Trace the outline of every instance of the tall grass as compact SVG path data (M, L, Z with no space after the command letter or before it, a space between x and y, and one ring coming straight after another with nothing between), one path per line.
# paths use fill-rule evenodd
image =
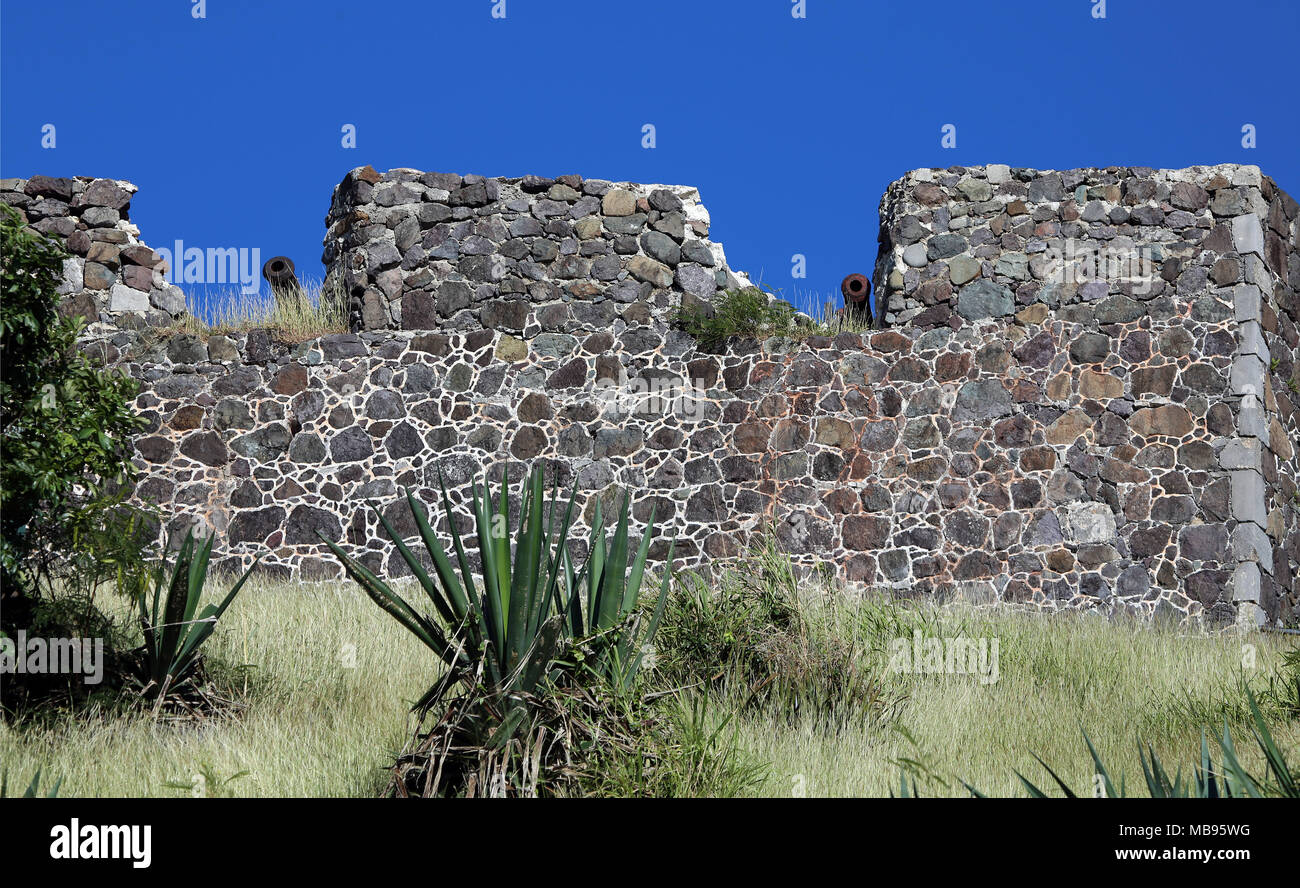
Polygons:
M1036 754L1074 787L1092 786L1094 765L1081 736L1084 728L1115 779L1124 771L1131 785L1141 783L1140 739L1171 768L1198 758L1202 725L1221 735L1225 718L1242 741L1249 736L1249 712L1237 690L1254 689L1277 744L1293 764L1300 756L1300 721L1285 706L1285 656L1296 648L1294 637L1269 635L1215 636L1067 613L1048 616L848 594L820 582L793 582L775 561L764 568L745 567L726 580L740 605L712 599L734 640L750 630L746 607L772 628L752 637L772 646L754 658L734 650L715 663L719 680L689 681L678 705L696 727L674 761L673 792L705 791L713 778L690 770L720 759L699 750L724 742L735 748L743 793L755 795L887 795L898 790L900 767L923 795L967 795L962 779L989 795L1025 796L1016 771L1044 786L1051 781L1034 758ZM21 729L0 725L0 767L25 778L40 769L49 781L61 779L60 796L182 795L198 776L208 794L275 796L374 796L384 788L394 756L413 730L407 711L440 666L431 652L348 585L252 581L239 595L208 642L213 679L243 707L226 716L194 721L162 721L118 711L56 716ZM988 684L971 675L899 673L889 669L890 645L918 631L924 636L998 639L998 680ZM678 587L661 631L652 681L675 688L684 674L678 647L693 631ZM872 692L855 710L819 705L844 691L812 667L845 654ZM755 706L753 687L763 668L777 670L781 691ZM605 792L635 794L637 773L613 768ZM1245 767L1263 772L1264 761L1252 743L1237 743ZM736 586L751 588L749 599L734 592ZM221 582L204 595L220 596Z
M1148 744L1166 764L1189 764L1199 756L1202 727L1220 735L1225 722L1247 737L1251 720L1243 688L1265 693L1286 668L1282 658L1295 644L1277 636L1214 636L1135 623L1113 623L1085 614L1042 615L927 603L903 604L876 598L853 599L816 589L803 592L800 608L809 633L824 633L865 652L861 668L875 676L880 697L894 703L886 719L844 729L814 714L792 721L778 711L744 712L738 721L741 746L772 765L766 794L885 795L898 788L899 768L913 776L926 795L967 795L963 779L990 795L1024 795L1015 771L1046 779L1033 755L1049 762L1070 785L1091 786L1095 767L1080 734L1084 728L1112 773L1140 783L1142 773L1138 743ZM909 639L917 630L926 638L997 639L999 655L997 681L985 684L975 675L892 672L886 651L895 639ZM1277 705L1265 708L1274 737L1293 762L1300 745L1300 723ZM1263 756L1243 743L1238 747L1245 765L1263 771Z
M271 329L284 342L299 342L334 333L348 332L347 300L336 286L314 279L306 279L296 297L280 298L270 293L245 294L235 289L220 292L203 307L199 314L189 313L172 330L206 337L212 334L227 334L243 332L256 328Z
M220 690L243 704L241 709L223 716L187 721L154 721L149 715L109 709L56 717L18 729L0 722L0 762L11 774L28 775L40 767L50 780L62 778L61 796L173 796L186 793L167 784L193 785L196 775L209 787L245 770L247 774L220 787L225 794L240 796L376 796L388 780L388 766L414 727L407 711L439 666L427 650L349 586L341 584L273 583L254 578L244 587L207 642L208 668ZM213 581L204 601L216 600L224 584ZM126 624L131 619L124 603L115 616Z

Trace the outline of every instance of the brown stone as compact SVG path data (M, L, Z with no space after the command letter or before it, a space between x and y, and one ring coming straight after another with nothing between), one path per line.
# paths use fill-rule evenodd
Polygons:
M856 551L874 551L884 546L889 537L890 525L889 518L882 516L847 516L842 527L842 538L845 546Z
M1048 398L1054 401L1062 401L1067 400L1070 396L1072 385L1072 379L1069 373L1061 373L1049 380L1046 386L1046 393Z
M86 289L95 290L108 290L116 281L116 275L105 266L97 262L87 261L83 270L83 281Z
M1046 438L1048 443L1056 445L1069 445L1083 437L1093 424L1093 420L1081 409L1072 409L1063 415L1046 429Z
M272 380L271 388L275 393L283 395L294 395L305 390L308 384L308 374L306 368L300 365L292 364L279 371Z
M574 358L549 376L545 386L550 389L560 389L581 387L585 384L587 375L587 365L585 360L581 358Z
M971 364L971 355L966 352L957 353L951 352L945 352L938 357L935 366L935 377L939 382L956 380L964 377L968 374Z
M1047 306L1041 303L1035 303L1018 312L1015 316L1020 323L1027 325L1034 325L1041 324L1047 317L1049 313Z
M535 426L523 426L517 431L511 444L510 450L513 455L520 459L532 459L546 448L547 440L545 433Z
M1100 474L1103 479L1115 483L1126 483L1139 484L1147 482L1149 474L1146 470L1127 464L1116 459L1105 459Z
M1074 567L1075 561L1074 555L1069 551L1065 549L1058 549L1048 553L1046 558L1047 566L1052 570L1063 574L1068 572Z
M1129 427L1132 432L1143 437L1158 435L1181 437L1191 431L1193 427L1192 417L1185 407L1174 405L1139 409L1129 419Z
M157 254L150 248L142 244L134 244L121 249L120 257L129 263L150 267L154 267L161 261Z
M1034 447L1020 451L1020 467L1026 471L1044 471L1054 469L1057 459L1056 452L1049 447Z
M668 267L647 256L639 254L629 259L627 267L629 273L638 280L649 283L657 288L665 289L671 286L673 282L673 273Z
M1172 390L1176 368L1172 363L1162 366L1141 368L1132 372L1132 395L1136 398L1149 394L1167 398Z
M110 243L96 242L91 245L87 254L87 260L97 262L109 268L116 270L120 267L120 248Z
M1123 381L1108 373L1086 370L1081 373L1079 388L1081 396L1092 399L1109 399L1123 396Z
M839 487L828 492L822 499L828 510L835 514L848 514L854 512L859 502L858 496L851 491L843 487Z
M883 352L896 352L910 349L912 342L905 336L895 331L888 331L874 335L871 339L871 345L873 349Z
M771 449L780 452L789 452L799 450L809 441L809 430L806 424L798 420L789 419L780 421L776 425L771 438Z
M837 447L843 450L855 445L856 439L852 426L847 422L839 419L823 417L817 421L816 439L817 443Z
M65 317L84 317L88 323L98 320L98 307L94 298L89 292L83 290L82 292L64 299L59 303L59 313Z
M915 188L913 193L917 200L921 203L928 206L938 206L947 202L949 198L946 192L940 187L931 183L920 183Z
M770 435L770 431L767 426L761 423L744 423L736 427L734 434L735 448L741 453L762 453L767 451Z
M1270 422L1270 445L1277 458L1284 461L1291 459L1295 452L1294 445L1286 431L1275 416Z
M178 409L173 415L169 424L176 431L186 431L198 428L201 424L204 414L204 409L196 405L188 405Z
M495 354L498 359L509 362L515 362L525 360L528 354L527 344L521 340L508 334L503 334L497 344Z
M517 412L519 420L524 423L535 423L552 418L553 413L550 401L543 393L534 392L525 396L520 403Z

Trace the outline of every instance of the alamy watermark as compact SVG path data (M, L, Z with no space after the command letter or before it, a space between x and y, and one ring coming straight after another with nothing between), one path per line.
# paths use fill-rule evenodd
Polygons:
M604 406L605 415L610 418L638 414L649 414L662 416L674 414L688 421L698 421L704 418L705 400L703 396L706 388L703 379L694 380L678 375L666 375L649 378L639 377L616 380L607 378L597 379L594 392Z
M999 677L999 638L927 637L917 628L910 639L901 636L890 643L890 670L896 673L921 674L976 675L981 684L995 684Z
M1051 283L1078 284L1096 282L1131 285L1133 294L1149 293L1157 275L1156 252L1151 246L1118 247L1100 246L1094 241L1079 242L1071 238L1065 241L1064 246L1050 245L1043 256L1051 269L1046 279Z
M56 638L28 637L24 630L18 630L15 637L0 637L0 674L83 674L88 685L99 684L103 678L103 638Z
M71 818L69 825L57 825L50 829L51 844L49 850L50 857L55 860L93 860L114 859L129 860L136 869L150 868L151 860L151 825L105 825L83 824L76 818Z
M205 249L197 247L186 247L180 239L174 241L174 250L166 247L155 248L155 252L165 261L164 276L169 284L239 284L243 295L256 294L260 288L261 255L260 248L210 247Z

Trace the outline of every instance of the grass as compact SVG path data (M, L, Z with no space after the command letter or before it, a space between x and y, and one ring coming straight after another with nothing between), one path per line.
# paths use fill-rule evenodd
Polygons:
M221 621L208 644L214 681L243 704L241 712L202 721L156 722L144 715L110 710L52 717L17 729L0 723L0 760L13 776L26 776L40 767L52 779L62 778L61 796L173 796L190 793L167 786L169 782L191 787L197 775L209 787L226 780L220 791L235 796L374 796L385 785L392 756L411 734L407 708L428 684L434 657L354 589L342 584L272 584L251 580ZM209 601L221 590L212 588L204 596Z
M269 329L282 341L295 343L334 333L347 333L349 329L345 298L318 280L303 281L300 298L278 299L270 293L245 294L235 289L221 294L205 313L206 320L189 313L165 332L172 333L189 333L206 339L209 335L238 333L257 328Z
M788 795L797 787L809 795L884 795L898 786L900 768L915 778L923 794L965 796L962 779L990 795L1024 795L1013 768L1040 782L1050 782L1032 754L1048 761L1071 786L1092 786L1093 766L1080 730L1085 728L1113 775L1125 772L1130 783L1142 783L1137 741L1148 743L1171 769L1181 765L1186 775L1198 754L1202 725L1214 736L1228 718L1247 766L1263 771L1263 758L1243 740L1250 716L1239 686L1245 681L1259 693L1281 666L1282 653L1295 646L1278 636L1240 637L1184 634L1148 626L1116 624L1082 614L1037 615L923 605L912 609L911 621L927 635L998 639L999 679L988 685L969 675L890 674L879 646L895 629L880 630L879 602L837 602L820 598L806 605L817 612L814 621L843 637L856 632L869 662L884 672L885 694L902 700L892 718L867 730L844 731L814 719L787 720L780 712L741 719L740 741L749 751L770 762L771 774L765 794ZM1269 728L1293 763L1300 748L1300 723L1273 710ZM1243 643L1257 646L1255 669L1242 670Z
M707 308L686 308L678 310L673 317L673 323L709 347L716 347L734 337L764 339L777 338L800 342L812 336L832 336L844 332L867 332L873 329L865 320L853 315L835 313L830 302L823 303L813 315L800 315L789 301L781 298L781 291L756 286L725 291L716 297Z
M773 705L753 706L753 670L738 670L734 657L720 667L735 679L704 683L676 705L697 722L696 744L730 743L743 768L762 762L741 784L752 795L887 795L898 788L900 768L912 775L923 795L966 795L961 779L990 795L1025 795L1014 769L1043 786L1050 782L1032 754L1048 762L1071 786L1091 786L1093 767L1080 729L1085 727L1112 774L1141 784L1137 740L1150 744L1167 766L1188 772L1199 751L1201 725L1218 734L1228 718L1246 767L1262 770L1262 758L1246 739L1247 712L1239 690L1245 682L1261 696L1274 738L1293 763L1300 757L1300 721L1269 701L1268 689L1295 643L1291 636L1212 636L1066 613L1049 617L1009 611L901 603L798 583L770 570L757 579L742 572L729 582L750 586L756 596L795 593L778 604L733 595L745 611L720 615L733 639L756 619L777 626L775 667L787 681ZM254 582L240 594L210 640L213 682L241 704L233 714L200 721L154 721L146 715L113 710L57 715L20 727L0 725L0 762L16 785L40 769L64 796L171 796L192 794L250 796L373 796L383 789L393 757L414 727L406 711L438 667L433 655L350 585ZM924 636L998 639L998 680L984 684L974 675L901 674L888 669L891 643L920 629ZM819 705L823 696L843 691L800 673L828 652L850 654L872 689L869 717ZM687 606L665 619L660 681L676 685L672 656L693 634ZM718 760L685 750L682 768ZM1244 645L1253 645L1254 667L1243 669ZM627 792L635 776L612 781ZM702 785L686 773L678 787Z

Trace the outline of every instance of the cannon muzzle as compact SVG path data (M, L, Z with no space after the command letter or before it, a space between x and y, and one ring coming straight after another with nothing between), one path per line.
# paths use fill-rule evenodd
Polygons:
M296 277L294 263L286 256L277 256L270 259L263 265L262 272L263 277L269 283L273 293L278 299L295 298L301 293L301 286Z
M870 281L864 275L855 273L844 278L841 284L841 292L844 299L845 313L853 315L870 323L872 316L869 298L871 288Z

